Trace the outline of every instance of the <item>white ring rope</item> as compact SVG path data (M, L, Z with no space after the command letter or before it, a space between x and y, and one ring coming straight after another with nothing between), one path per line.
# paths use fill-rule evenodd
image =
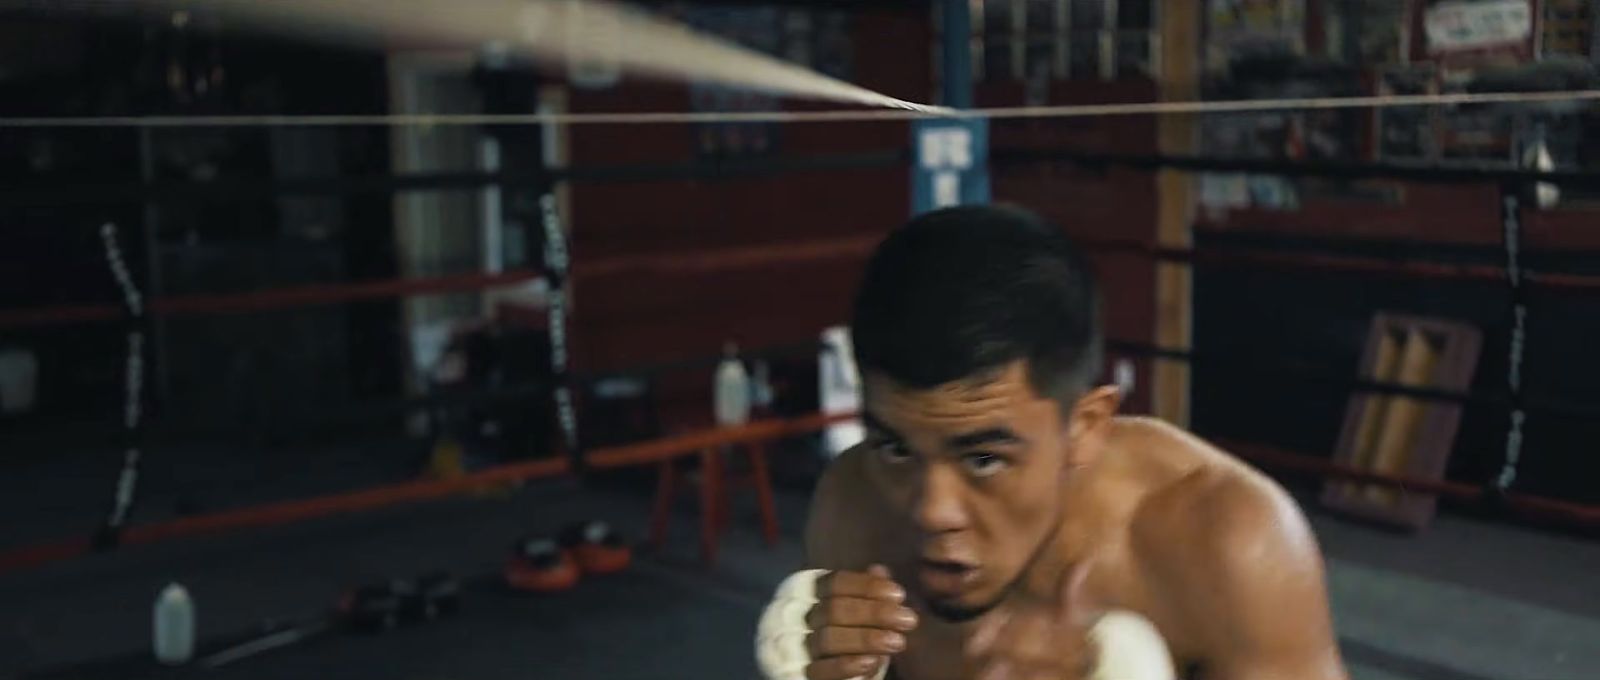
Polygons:
M788 96L879 107L931 111L940 109L894 98L739 45L728 40L606 0L81 0L65 4L65 9L204 14L228 20L232 25L344 45L358 45L383 52L408 43L434 49L493 50L502 55L522 57L549 64L590 66L657 79L688 80Z
M768 122L794 123L891 121L939 118L969 119L1064 118L1366 108L1386 108L1477 104L1530 104L1600 100L1600 90L1576 90L1568 91L1471 93L1312 98L1163 102L985 108L959 111L865 110L712 112L465 114L193 116L28 117L0 118L0 128L199 127L329 126L460 126L483 125L612 125Z
M45 7L112 15L130 10L149 13L203 13L245 28L383 51L404 43L465 50L489 50L550 65L594 66L653 79L708 83L794 98L834 102L872 108L811 111L358 115L292 116L287 115L47 117L0 118L0 128L52 127L391 126L654 124L880 121L947 117L968 118L1057 118L1481 104L1522 104L1600 100L1600 90L1429 94L1213 101L1154 102L996 108L961 111L906 101L864 88L608 0L99 0L56 0Z

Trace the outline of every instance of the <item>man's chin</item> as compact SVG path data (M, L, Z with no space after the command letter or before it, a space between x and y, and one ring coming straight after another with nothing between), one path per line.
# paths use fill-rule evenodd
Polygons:
M977 619L995 608L999 603L1000 598L993 598L975 603L965 601L969 598L929 598L925 602L928 613L946 622L953 623L961 623Z

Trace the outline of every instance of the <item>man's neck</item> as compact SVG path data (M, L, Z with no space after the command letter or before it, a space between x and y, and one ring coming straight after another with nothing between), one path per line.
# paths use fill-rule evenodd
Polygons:
M1061 520L1018 582L1018 596L1054 602L1058 597L1062 580L1072 568L1086 560L1091 560L1119 524L1119 509L1107 492L1123 492L1126 482L1120 474L1113 453L1109 449L1088 465L1068 473L1062 484Z

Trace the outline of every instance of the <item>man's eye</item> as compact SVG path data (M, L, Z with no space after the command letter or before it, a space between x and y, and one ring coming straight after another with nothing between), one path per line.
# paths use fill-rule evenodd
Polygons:
M998 455L986 453L974 453L963 456L962 463L974 476L985 477L993 475L1009 467L1009 461Z
M901 442L892 440L881 440L873 445L873 449L882 457L889 462L901 462L911 458L911 454Z

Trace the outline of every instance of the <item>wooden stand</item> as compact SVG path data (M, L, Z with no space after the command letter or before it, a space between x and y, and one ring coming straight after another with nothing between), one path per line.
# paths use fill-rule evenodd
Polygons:
M1408 396L1361 393L1351 396L1335 456L1337 462L1371 472L1441 480L1460 424L1461 404ZM1360 370L1362 379L1422 388L1468 390L1481 349L1481 335L1477 328L1454 322L1380 313L1373 320ZM1435 496L1350 482L1329 482L1324 488L1321 501L1327 506L1352 515L1419 531L1431 521L1437 505Z
M742 452L748 460L750 472L748 477L732 479L728 476L722 451L707 448L699 452L700 468L699 480L701 547L702 558L708 566L715 563L719 536L730 524L729 500L730 486L750 486L755 489L764 539L769 546L777 544L779 531L765 447L761 443L739 445L729 450ZM672 509L681 477L674 458L658 462L658 484L650 531L650 544L657 549L664 545Z

